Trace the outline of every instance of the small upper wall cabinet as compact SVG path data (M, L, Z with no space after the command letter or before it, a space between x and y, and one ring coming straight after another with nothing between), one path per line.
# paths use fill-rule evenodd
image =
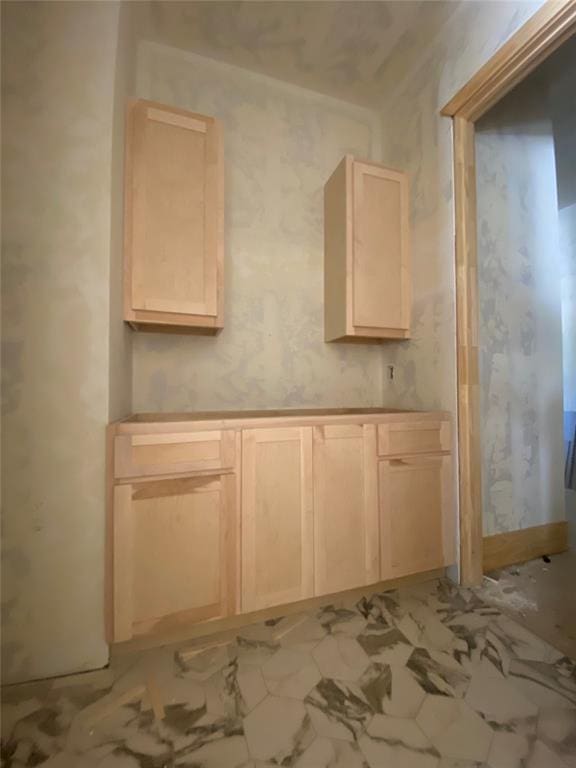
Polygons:
M324 192L325 264L325 341L405 339L410 337L411 287L409 244L409 201L408 180L406 174L375 164L356 160L346 155L326 184Z
M149 101L138 100L129 106L127 122L125 191L125 319L136 329L146 330L191 331L213 333L223 326L223 154L220 124L215 119Z

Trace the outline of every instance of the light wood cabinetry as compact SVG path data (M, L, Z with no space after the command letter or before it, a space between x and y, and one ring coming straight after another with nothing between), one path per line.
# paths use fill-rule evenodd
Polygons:
M221 132L218 120L153 102L139 100L130 105L127 118L125 186L125 318L134 328L147 330L190 330L214 332L223 326L223 165Z
M448 452L450 448L450 423L446 420L439 420L429 419L421 421L415 419L411 421L401 421L382 424L378 424L378 454L382 456L398 456L418 454Z
M113 533L114 544L113 573L114 604L113 613L113 641L128 640L135 635L168 628L175 622L207 620L226 616L235 612L236 545L236 508L234 475L215 477L183 478L117 485L114 489L114 510Z
M230 470L235 466L236 452L235 431L211 430L209 431L183 432L172 434L123 435L115 437L115 477L120 478L189 473L212 473L216 470Z
M409 575L441 569L455 561L454 546L455 512L452 492L449 419L445 413L394 412L377 409L323 410L313 411L143 415L112 424L109 429L109 638L114 642L175 631L178 627L261 611Z
M410 337L411 285L409 242L409 194L406 174L346 156L325 185L324 198L324 213L325 335L326 341L396 339L405 339Z
M379 461L380 548L381 578L388 579L440 568L453 563L453 538L454 522L452 516L451 457L447 455L431 454L386 459Z
M249 611L304 599L313 595L313 499L312 476L312 428L285 427L274 429L253 429L243 431L242 444L242 611Z
M379 580L379 555L376 442L376 425L351 424L318 426L314 428L314 505L315 595L328 594L375 582Z

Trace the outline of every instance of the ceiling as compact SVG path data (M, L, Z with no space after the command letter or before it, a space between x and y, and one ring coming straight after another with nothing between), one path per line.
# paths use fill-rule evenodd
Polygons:
M296 2L272 0L264 2L173 2L169 0L154 0L146 3L139 3L139 32L145 38L194 52L361 105L374 106L382 92L387 59L400 43L402 36L417 23L421 25L432 8L444 4L410 0L394 1L374 0L370 2L359 0L318 2L314 0Z

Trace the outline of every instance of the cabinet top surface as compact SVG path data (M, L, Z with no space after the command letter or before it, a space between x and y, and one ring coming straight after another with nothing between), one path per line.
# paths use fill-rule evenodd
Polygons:
M173 413L138 413L113 423L117 432L168 431L176 426L189 428L193 422L200 422L203 428L209 425L220 428L227 427L278 425L282 423L298 423L302 424L319 423L326 421L342 422L358 421L358 417L364 417L368 421L381 421L450 419L449 413L444 411L423 411L383 408L322 408L318 409L283 409L224 411L208 411Z

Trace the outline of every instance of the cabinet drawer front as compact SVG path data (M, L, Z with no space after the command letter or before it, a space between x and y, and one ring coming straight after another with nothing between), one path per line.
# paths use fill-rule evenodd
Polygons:
M401 423L383 424L378 425L378 455L383 456L408 455L427 453L438 453L450 451L450 426L449 422L422 421Z
M204 471L233 469L235 462L235 439L233 431L209 431L205 432L119 436L115 438L115 478L136 477Z

